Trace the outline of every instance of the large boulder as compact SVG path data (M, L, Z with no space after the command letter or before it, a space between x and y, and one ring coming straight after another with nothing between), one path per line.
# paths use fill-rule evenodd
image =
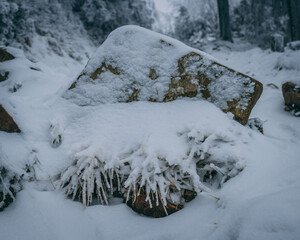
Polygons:
M0 103L0 131L3 131L11 133L15 132L17 133L21 132L21 131L18 126L13 119L4 108Z
M300 86L295 84L291 82L287 82L282 85L282 91L286 107L285 110L288 111L289 111L296 116L300 116Z
M246 124L251 111L262 93L263 86L260 82L246 75L220 64L211 56L196 49L191 48L176 40L160 34L135 26L124 26L112 32L103 44L99 47L82 72L66 92L64 96L80 105L96 105L100 103L107 103L141 101L164 102L172 101L181 97L189 97L208 100L226 112L232 112L235 119L242 124Z

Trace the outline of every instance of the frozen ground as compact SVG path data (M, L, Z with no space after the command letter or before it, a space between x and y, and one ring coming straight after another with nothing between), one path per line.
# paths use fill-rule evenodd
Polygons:
M300 239L300 179L300 120L284 111L284 104L280 85L286 81L300 82L300 51L291 51L287 49L285 53L274 53L238 44L215 48L215 44L207 47L206 51L227 65L252 76L264 84L264 92L252 112L251 117L258 117L265 121L264 128L265 135L241 126L210 103L199 101L181 100L165 104L144 102L103 105L91 107L80 107L60 97L80 72L84 66L67 59L53 57L33 63L18 57L18 64L12 67L9 62L4 63L13 71L8 81L0 83L0 101L11 114L24 132L20 135L0 132L0 153L8 166L19 173L24 163L39 158L40 164L35 165L37 182L25 183L24 190L18 193L16 201L0 214L0 239L137 239L271 239ZM185 128L206 130L231 137L234 144L230 148L222 147L225 153L238 159L245 168L241 173L224 184L223 188L214 192L221 200L217 201L213 198L206 196L199 196L182 210L165 218L155 219L136 214L130 208L116 200L109 206L97 205L83 208L82 204L65 198L62 190L55 190L48 178L53 178L62 170L69 166L73 155L85 145L90 152L98 152L106 158L115 158L110 154L117 154L143 141L148 153L159 154L175 162L186 152L184 142L175 134ZM59 132L63 135L63 143L54 149L50 144ZM10 91L16 84L23 85L15 92ZM277 85L279 89L266 85L270 83ZM42 71L29 70L30 66ZM49 129L51 122L55 128Z

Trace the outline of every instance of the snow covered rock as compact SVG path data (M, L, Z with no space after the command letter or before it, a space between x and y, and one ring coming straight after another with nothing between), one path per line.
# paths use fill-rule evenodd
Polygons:
M15 57L4 48L0 48L0 62L2 62L14 59Z
M250 118L247 123L247 126L254 130L258 131L263 134L264 134L263 127L264 122L261 119L257 118Z
M183 208L183 205L179 203L178 204L174 204L168 201L166 205L164 205L163 201L158 201L158 205L154 195L150 196L151 205L147 199L147 194L145 188L141 188L139 195L136 196L136 199L131 198L128 202L127 200L127 205L132 208L135 212L141 213L147 216L155 217L156 218L168 216L168 215L180 210Z
M8 205L12 203L15 199L17 192L21 190L21 185L19 176L3 166L0 165L0 212L4 210ZM0 162L1 164L1 160L0 158Z
M14 59L15 57L11 54L4 48L0 48L0 62L2 62ZM0 71L0 82L7 80L9 73L8 71L3 71L1 68Z
M284 36L280 34L273 34L271 37L271 50L274 52L284 52Z
M36 79L41 77L41 70L37 63L27 57L23 51L19 49L11 47L0 47L0 56L1 54L0 61L0 87L3 89L7 89L9 92L14 93L20 90L23 86L24 82L31 81L36 81Z
M186 201L192 200L196 194L212 193L215 189L219 189L244 168L242 155L239 149L240 145L244 145L252 131L234 121L213 104L203 100L195 101L187 99L163 103L140 102L109 104L82 107L68 103L69 107L76 107L76 115L68 116L76 120L67 125L64 131L64 140L58 150L68 151L69 158L68 163L62 168L58 184L70 198L81 201L86 206L98 203L110 205L115 197L120 197L136 212L146 214L153 217L162 217L170 214L182 208Z
M21 132L21 131L18 126L13 119L4 108L0 103L0 131L11 132L9 133L16 132L18 133Z
M50 134L50 140L51 146L55 148L60 146L63 140L63 129L61 125L58 121L54 119L54 120L51 121L50 126L49 132Z
M282 85L282 91L286 107L285 110L287 111L291 111L291 113L297 116L300 116L300 86L297 85L291 82L287 82Z
M298 40L299 41L294 41L289 43L288 46L290 49L295 51L300 50L300 41Z
M180 97L192 97L209 100L225 112L232 112L235 119L242 124L246 124L251 111L262 93L262 84L254 79L218 63L214 58L205 53L187 46L179 41L137 26L123 26L112 32L90 60L75 82L71 86L64 96L79 105L96 105L102 103L109 103L139 101L166 102L175 100Z

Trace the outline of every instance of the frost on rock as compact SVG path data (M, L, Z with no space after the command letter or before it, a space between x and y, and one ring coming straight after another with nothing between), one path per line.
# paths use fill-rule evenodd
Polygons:
M4 47L0 46L0 84L1 88L6 88L9 92L13 93L17 92L22 89L23 83L30 81L35 78L32 73L34 71L40 71L39 67L25 56L25 54L22 50L10 47Z
M9 170L1 166L0 167L0 211L2 211L10 204L15 200L16 194L21 188L20 182L19 181L19 177Z
M50 131L49 129L50 136L50 142L52 147L55 148L60 146L63 140L63 129L60 123L56 120L52 120L50 124Z
M285 108L286 111L288 111L295 116L299 117L300 115L300 85L290 82L287 82L282 85L282 91L286 107Z
M262 90L262 84L254 79L218 63L215 59L201 51L189 47L178 41L163 35L135 26L124 26L112 32L96 52L77 79L63 96L80 105L96 105L102 103L109 103L139 101L165 102L174 100L180 97L196 97L209 100L225 112L231 112L235 115L235 119L241 123L246 124L251 111L261 94Z
M16 194L20 191L22 187L21 182L21 177L2 162L5 160L4 157L1 152L1 148L0 151L0 212L4 210L7 207L13 202L15 201Z
M243 164L241 164L237 156L232 153L231 149L235 144L234 137L227 132L218 132L197 126L199 127L188 127L178 132L178 138L182 138L187 146L187 151L184 157L176 162L171 161L167 158L159 154L149 151L148 143L143 142L124 152L120 152L114 155L113 159L107 158L102 154L101 146L93 145L81 147L74 152L73 157L73 164L62 172L59 184L65 191L67 195L75 199L82 201L85 206L92 204L98 199L98 202L102 204L109 204L109 199L114 196L122 197L133 210L143 214L155 217L163 217L179 210L183 207L185 201L193 199L196 193L206 192L212 194L213 189L220 188L226 181L235 176L243 169Z

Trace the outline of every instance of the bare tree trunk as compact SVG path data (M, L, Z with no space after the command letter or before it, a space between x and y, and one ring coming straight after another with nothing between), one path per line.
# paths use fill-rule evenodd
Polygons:
M300 0L288 0L288 5L290 21L291 37L292 41L300 40Z
M232 43L232 36L230 23L229 8L228 0L218 0L218 7L219 19L220 33L220 37L222 40L231 41Z

